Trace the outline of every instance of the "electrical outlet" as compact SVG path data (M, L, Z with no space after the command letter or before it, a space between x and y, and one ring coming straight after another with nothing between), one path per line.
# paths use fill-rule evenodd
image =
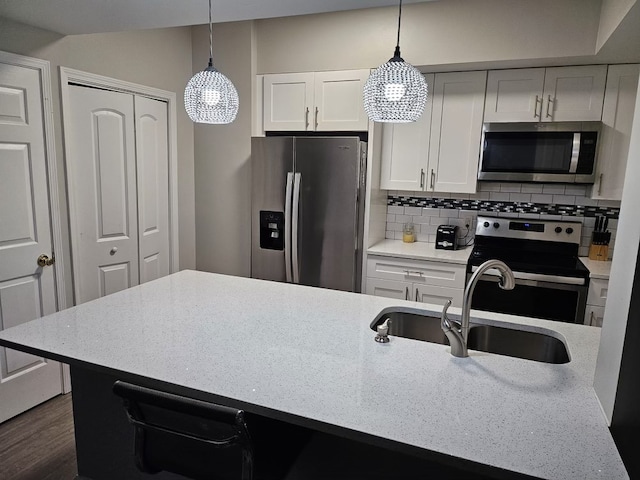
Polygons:
M464 224L467 229L471 228L473 224L472 217L465 217L464 220Z

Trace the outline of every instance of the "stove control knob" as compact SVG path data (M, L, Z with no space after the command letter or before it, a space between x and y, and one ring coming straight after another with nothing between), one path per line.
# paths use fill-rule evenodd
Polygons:
M569 227L567 228L566 228L565 232L570 235L571 234L574 232L573 228Z
M555 231L556 233L560 233L562 232L562 228L558 226L556 228L555 226Z
M498 222L494 222L493 225L493 227L497 229L498 227L499 229L500 225Z
M484 228L489 228L490 224L490 223L485 221L483 224Z

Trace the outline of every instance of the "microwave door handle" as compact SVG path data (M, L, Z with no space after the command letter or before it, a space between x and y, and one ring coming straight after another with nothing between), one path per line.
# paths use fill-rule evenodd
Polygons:
M292 280L291 244L291 223L292 219L291 215L292 205L293 172L288 172L287 176L285 194L285 218L284 222L285 232L284 250L285 262L285 268L286 282L291 284Z
M573 144L570 164L569 173L575 174L577 170L580 151L581 141L581 135L578 131L578 133L574 133L573 138Z
M301 177L301 173L295 173L294 178L293 197L292 220L292 264L293 283L299 284L300 282L299 247L299 215L300 197Z

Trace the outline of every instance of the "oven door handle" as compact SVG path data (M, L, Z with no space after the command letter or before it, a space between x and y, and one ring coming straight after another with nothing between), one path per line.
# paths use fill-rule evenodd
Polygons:
M585 285L587 281L583 278L540 274L525 272L520 272L514 271L513 273L517 284L517 280L527 280L541 282L562 284L575 285ZM501 275L497 269L488 269L483 275L495 277L500 277ZM472 272L475 272L479 268L476 266L472 266Z

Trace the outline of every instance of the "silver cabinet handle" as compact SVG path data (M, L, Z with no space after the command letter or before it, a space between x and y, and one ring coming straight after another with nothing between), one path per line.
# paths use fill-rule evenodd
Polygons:
M599 176L598 191L598 195L600 195L602 190L603 173L602 175L602 172Z
M295 173L294 176L293 196L292 219L292 265L293 283L300 284L300 270L298 250L299 250L299 211L300 197L301 173Z
M554 108L555 106L555 99L552 99L550 94L549 96L548 94L548 99L546 112L546 116L547 118L551 118L553 115L553 110L552 108L550 113L550 107L553 103Z
M308 130L309 126L309 109L310 108L306 107L305 116L305 130Z
M416 288L415 295L415 300L413 300L417 302L420 301L419 298L419 292L418 288Z
M284 223L285 235L284 246L285 266L286 282L291 283L292 281L291 245L291 228L292 216L291 218L292 202L293 179L294 173L288 171L287 175L285 195L285 216Z
M405 275L408 276L416 276L423 277L424 275L425 274L421 271L418 271L404 270Z
M536 95L535 99L534 114L534 118L541 118L542 106L542 98L537 95ZM539 114L538 111L538 103L540 105Z
M319 129L318 128L318 118L319 110L317 106L315 108L315 130Z
M405 287L405 300L409 300L409 287L407 287L409 286Z
M434 169L431 169L430 182L430 189L432 190L434 189L435 181L435 173Z
M592 326L594 325L595 317L595 315L593 311L592 311L590 315L590 320L589 325Z
M420 173L420 187L421 189L424 188L425 173L423 168L422 170L421 168Z

